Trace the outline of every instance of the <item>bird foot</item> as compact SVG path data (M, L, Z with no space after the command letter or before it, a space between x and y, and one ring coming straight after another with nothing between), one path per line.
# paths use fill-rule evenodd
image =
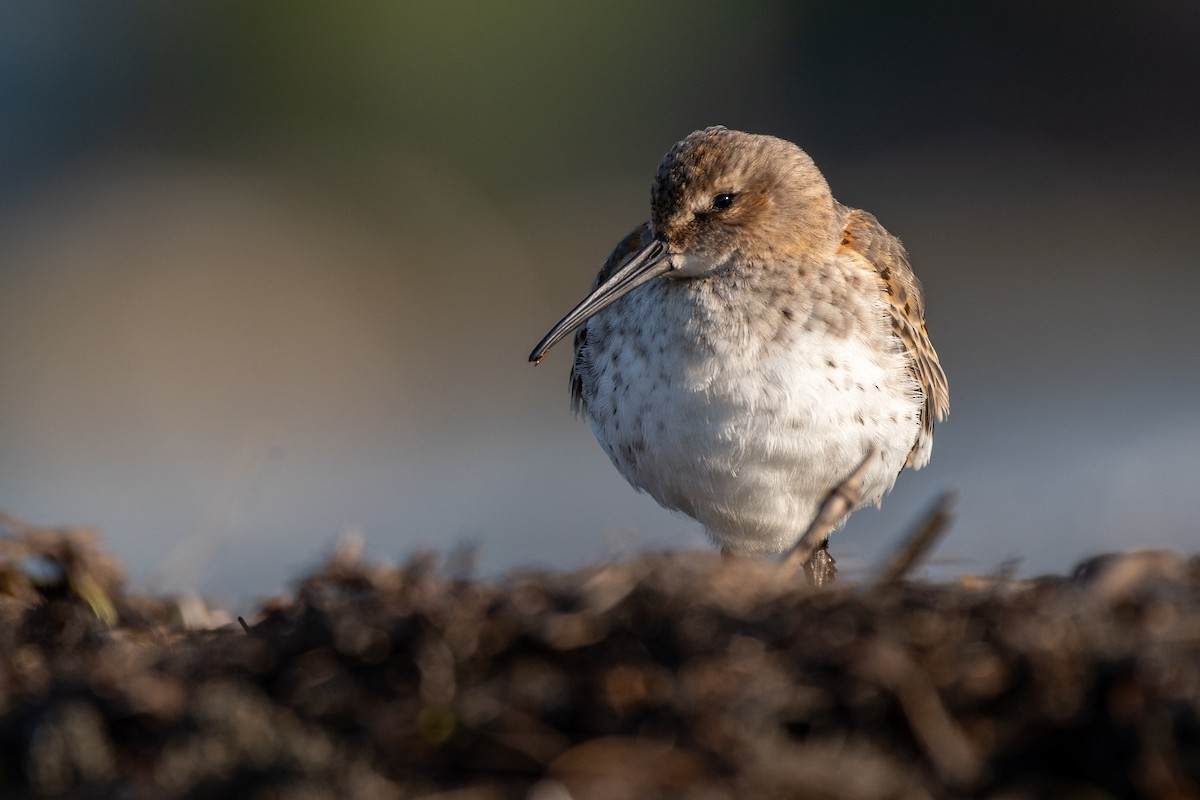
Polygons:
M836 577L837 571L835 559L827 551L827 541L821 544L811 555L809 559L803 566L803 570L811 585L817 588L823 588L832 584Z

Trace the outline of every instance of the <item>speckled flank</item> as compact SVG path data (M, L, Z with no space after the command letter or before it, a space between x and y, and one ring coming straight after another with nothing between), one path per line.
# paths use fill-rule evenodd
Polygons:
M925 329L922 295L902 247L870 215L835 203L820 172L802 150L783 140L712 127L688 136L665 156L652 187L651 220L623 239L598 275L594 291L604 291L608 281L634 255L664 242L671 270L628 293L584 322L577 332L571 391L609 457L630 483L662 504L697 518L715 542L738 552L779 552L791 546L808 525L825 495L857 466L872 446L883 456L864 483L863 504L878 502L907 464L918 468L929 459L933 422L948 411L948 389Z

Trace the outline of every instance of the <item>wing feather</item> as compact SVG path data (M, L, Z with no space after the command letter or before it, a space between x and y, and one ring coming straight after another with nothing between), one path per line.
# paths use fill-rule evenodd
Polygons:
M919 468L929 462L935 422L943 420L949 413L949 391L946 377L927 330L922 289L913 271L906 251L899 239L892 235L868 212L838 205L843 224L841 246L853 250L874 268L887 292L889 312L893 330L910 358L912 373L924 396L921 418L922 426L908 460L910 467Z

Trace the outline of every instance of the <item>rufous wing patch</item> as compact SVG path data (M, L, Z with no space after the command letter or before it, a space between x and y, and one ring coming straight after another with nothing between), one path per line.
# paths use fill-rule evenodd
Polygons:
M842 221L841 248L852 251L866 261L875 270L886 293L893 330L909 356L912 373L924 396L921 418L922 426L908 459L908 465L919 469L929 461L934 424L947 416L949 411L949 393L947 380L929 336L924 317L924 304L922 291L902 243L892 235L868 212L838 205Z

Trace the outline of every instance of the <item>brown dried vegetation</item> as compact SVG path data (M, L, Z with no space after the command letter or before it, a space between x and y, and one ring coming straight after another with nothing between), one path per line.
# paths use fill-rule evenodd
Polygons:
M342 554L301 583L294 597L263 608L248 628L186 629L174 602L125 594L118 566L75 531L37 531L6 520L10 538L0 540L0 797L217 798L436 797L458 800L529 797L538 800L650 798L1194 797L1200 794L1200 561L1154 551L1093 559L1068 578L964 580L949 586L904 581L816 590L773 563L693 552L653 555L567 574L524 572L498 582L471 578L421 558L400 569L372 566Z

